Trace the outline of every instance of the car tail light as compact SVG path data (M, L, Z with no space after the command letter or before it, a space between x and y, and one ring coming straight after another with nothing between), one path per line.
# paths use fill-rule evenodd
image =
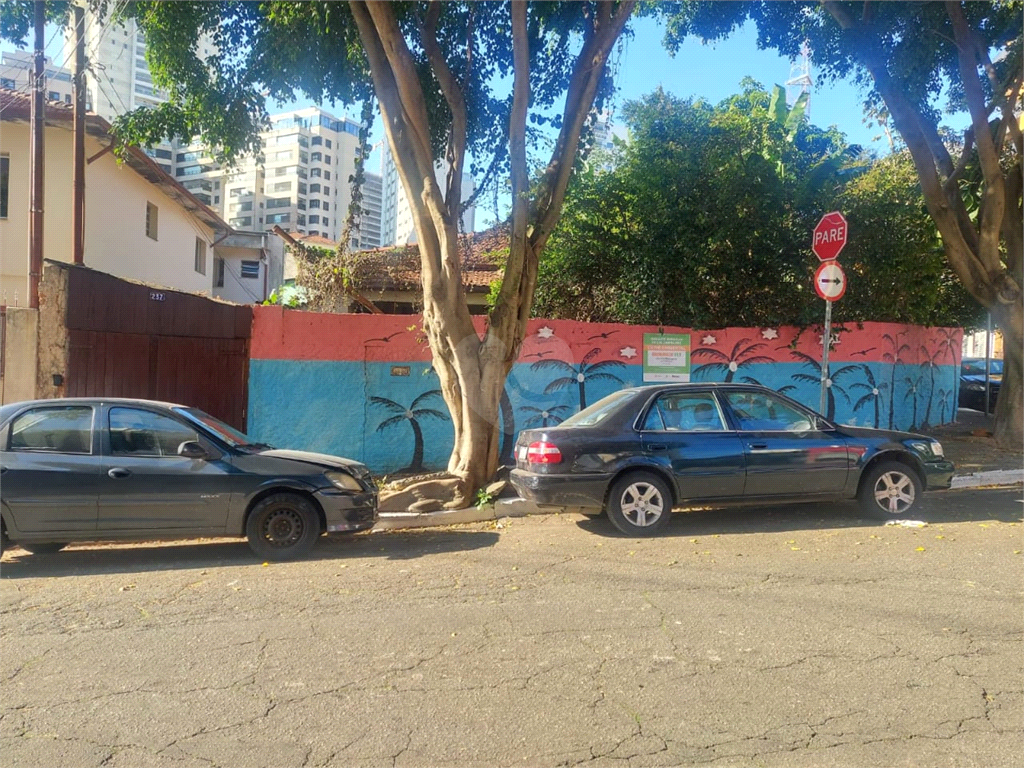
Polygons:
M560 451L554 444L544 441L538 441L530 444L527 453L527 460L529 463L546 464L556 464L562 462L562 456Z

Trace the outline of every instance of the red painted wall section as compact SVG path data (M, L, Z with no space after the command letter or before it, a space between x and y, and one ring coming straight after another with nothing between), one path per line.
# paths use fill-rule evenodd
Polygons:
M796 351L820 361L822 350L821 329L788 327L697 330L674 327L640 326L537 319L531 320L517 362L532 363L542 359L557 359L575 363L597 349L590 362L614 360L628 364L640 364L644 333L690 333L694 364L748 360L752 362L799 362ZM431 356L419 315L326 314L286 309L278 306L254 306L251 352L252 359L396 362L430 361ZM832 362L866 362L920 364L928 360L937 365L960 365L962 328L933 328L883 323L864 323L861 328L854 324L833 328ZM478 333L485 332L486 318L473 317Z

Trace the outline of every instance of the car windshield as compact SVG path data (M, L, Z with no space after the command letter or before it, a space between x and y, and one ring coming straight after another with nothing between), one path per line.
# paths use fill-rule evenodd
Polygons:
M633 392L622 390L608 396L589 406L562 422L560 426L593 426L601 422L616 411L625 401L632 396Z
M242 432L198 409L194 408L175 407L172 410L213 433L220 439L233 448L271 448L270 444L254 443Z
M982 359L978 360L963 361L962 366L962 373L968 375L979 375L984 376L985 373L986 361ZM998 359L989 359L989 369L990 375L1001 375L1003 372L1003 361Z

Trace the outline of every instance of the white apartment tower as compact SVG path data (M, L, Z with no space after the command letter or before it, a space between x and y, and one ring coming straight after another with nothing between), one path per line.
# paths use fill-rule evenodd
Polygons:
M381 167L382 184L381 245L402 245L416 241L416 232L411 210L389 149L386 144L382 153ZM460 224L460 231L467 233L473 232L475 227L475 206L470 206L463 213ZM435 177L443 190L449 165L442 161L435 166ZM471 196L475 190L475 185L469 175L464 175L462 187L463 201Z

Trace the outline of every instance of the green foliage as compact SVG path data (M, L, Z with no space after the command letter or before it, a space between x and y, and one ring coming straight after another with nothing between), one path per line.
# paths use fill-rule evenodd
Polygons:
M487 490L482 488L477 490L475 497L475 507L479 510L483 510L489 507L493 507L495 502L496 496L486 491Z
M623 109L631 138L613 169L587 168L577 176L541 269L535 314L584 320L707 327L750 325L806 324L820 321L823 306L810 283L817 261L809 250L812 229L822 214L838 208L846 213L852 235L841 261L850 267L850 288L834 309L837 321L889 320L941 324L959 322L977 310L943 262L934 225L929 220L911 163L903 156L874 164L835 129L823 130L807 123L799 102L789 110L777 88L773 94L748 78L742 92L718 104L676 98L660 89Z

